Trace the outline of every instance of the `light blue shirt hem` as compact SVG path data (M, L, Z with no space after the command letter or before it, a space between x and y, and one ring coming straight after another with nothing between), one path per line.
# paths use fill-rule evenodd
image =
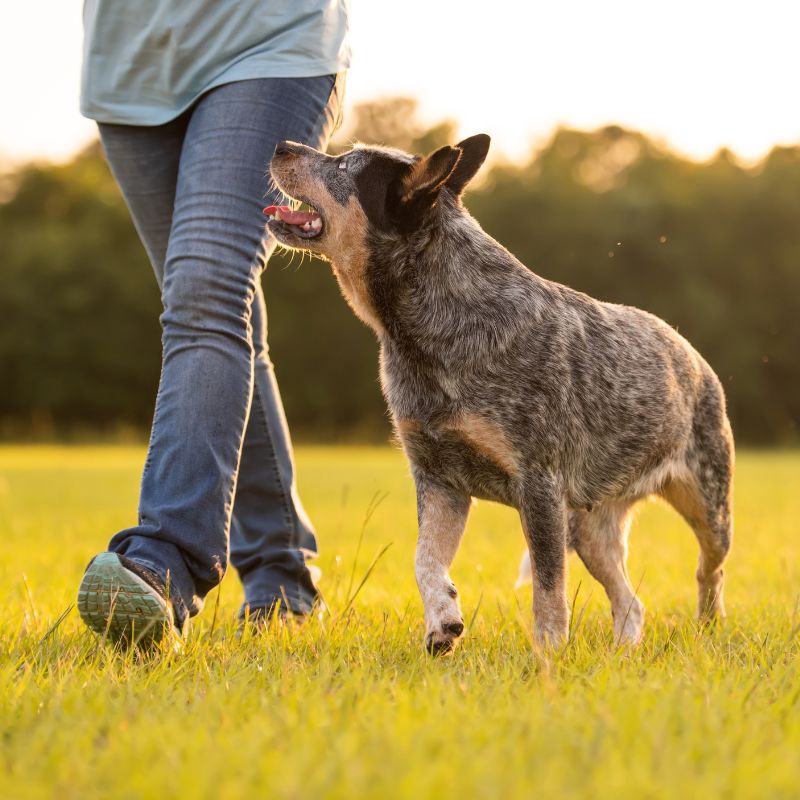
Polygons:
M179 116L195 103L203 94L219 86L238 81L268 78L301 78L334 75L347 69L350 64L338 62L310 62L304 65L293 63L280 67L272 58L269 63L263 64L261 69L250 61L238 64L226 71L208 84L199 94L193 93L177 106L172 105L166 106L157 114L151 104L146 108L125 102L116 104L108 99L102 106L95 106L82 96L80 110L82 115L99 123L120 124L139 126L146 126L166 124Z

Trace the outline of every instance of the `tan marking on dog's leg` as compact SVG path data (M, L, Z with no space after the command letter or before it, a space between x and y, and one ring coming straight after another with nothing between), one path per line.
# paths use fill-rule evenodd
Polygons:
M732 534L730 522L730 496L723 500L723 508L710 508L694 478L684 480L673 480L661 489L661 494L684 518L692 528L700 547L696 577L698 584L698 617L703 621L725 616L723 592L724 578L723 564L728 554Z
M434 486L423 481L417 481L419 528L415 565L416 580L423 601L426 627L425 647L429 651L435 653L449 651L463 631L464 625L456 588L449 576L448 569L456 553L466 522L471 501L470 497Z
M589 572L603 587L610 601L614 625L615 644L636 644L640 641L644 622L644 607L635 594L627 573L627 539L632 515L630 503L609 501L595 507L591 512L574 511L570 520L572 539L576 551Z
M445 424L442 429L452 431L462 437L476 450L510 476L515 477L519 476L519 454L510 442L504 430L496 423L478 414L471 412L464 412L452 421Z
M421 432L423 428L419 421L412 419L398 419L393 417L394 430L396 439L402 448L407 458L411 461L411 452L408 446L408 439L412 436ZM382 373L381 378L384 383L386 382ZM384 391L388 393L388 389L385 386Z

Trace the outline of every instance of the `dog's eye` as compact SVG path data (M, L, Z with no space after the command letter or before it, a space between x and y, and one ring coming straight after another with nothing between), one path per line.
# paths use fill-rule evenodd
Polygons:
M347 164L346 160L341 160L338 165L338 169L346 171L347 169Z

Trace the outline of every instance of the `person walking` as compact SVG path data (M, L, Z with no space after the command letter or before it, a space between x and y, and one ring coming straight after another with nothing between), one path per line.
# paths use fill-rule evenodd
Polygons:
M267 345L267 313L259 277L276 244L265 232L261 206L280 201L269 186L268 163L278 142L289 139L323 149L340 121L345 71L349 67L348 0L242 0L232 3L209 0L85 0L81 111L97 122L104 152L151 262L161 290L162 364L149 445L142 475L137 524L113 535L106 551L90 561L78 590L78 610L88 627L121 643L159 641L171 632L180 635L232 562L244 586L241 620L260 621L275 613L309 614L317 593L305 560L317 551L314 531L298 495L290 438Z

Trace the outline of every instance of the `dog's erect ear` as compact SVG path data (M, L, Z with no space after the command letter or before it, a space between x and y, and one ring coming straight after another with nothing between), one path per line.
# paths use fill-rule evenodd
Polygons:
M456 167L462 154L458 147L445 146L429 155L414 162L401 180L399 203L401 210L409 212L420 211L430 207L435 203L439 193Z
M458 196L462 194L466 186L472 179L483 163L487 155L490 144L490 137L486 134L477 134L458 143L456 147L462 151L462 155L455 168L447 179L445 186Z

